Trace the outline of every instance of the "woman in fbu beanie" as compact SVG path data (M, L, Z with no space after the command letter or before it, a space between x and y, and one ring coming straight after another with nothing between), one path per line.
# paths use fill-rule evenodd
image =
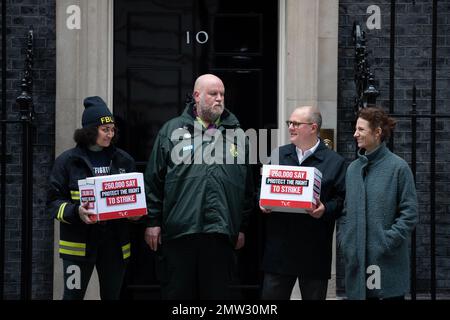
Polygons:
M47 200L47 209L60 224L59 256L63 259L64 277L64 300L80 300L84 298L85 292L95 266L98 273L101 299L108 300L114 300L119 298L128 259L130 255L130 246L129 223L128 219L121 219L96 222L91 220L90 216L93 212L88 209L88 202L80 204L80 195L78 189L78 181L87 177L135 172L135 161L129 154L113 145L117 138L114 118L104 101L98 95L84 99L84 111L82 117L82 128L75 131L74 136L76 146L64 152L56 158L50 178L49 188ZM128 218L133 221L138 218Z

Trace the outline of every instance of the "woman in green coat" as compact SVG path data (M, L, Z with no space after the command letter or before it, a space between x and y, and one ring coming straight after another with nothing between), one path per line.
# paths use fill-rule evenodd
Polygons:
M343 253L345 264L345 283L347 298L352 299L404 299L405 294L409 291L410 276L409 251L408 247L410 236L418 220L417 207L417 199L414 179L408 164L401 158L390 151L386 146L385 142L390 136L396 122L391 118L380 108L364 108L359 112L354 135L359 148L358 158L349 165L346 175L346 196L344 213L339 230L338 241Z

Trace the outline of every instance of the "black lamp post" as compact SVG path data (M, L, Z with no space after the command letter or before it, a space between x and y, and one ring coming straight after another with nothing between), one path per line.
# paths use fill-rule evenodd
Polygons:
M369 73L369 77L367 82L368 84L366 89L365 89L363 94L364 98L364 107L372 107L376 105L376 99L379 94L379 92L376 88L374 82L375 82L374 78L373 73Z
M24 76L21 81L21 94L16 98L16 102L19 108L20 120L23 129L22 144L22 224L21 233L22 237L21 248L21 300L30 300L32 297L32 249L33 197L33 149L32 134L34 115L34 111L32 95L32 87L33 83L32 78L33 54L33 29L29 29L24 72Z
M379 93L375 86L374 74L371 72L367 57L365 32L361 28L358 22L354 22L353 27L353 40L355 48L355 52L354 77L356 93L354 109L355 116L362 108L376 105L376 99Z

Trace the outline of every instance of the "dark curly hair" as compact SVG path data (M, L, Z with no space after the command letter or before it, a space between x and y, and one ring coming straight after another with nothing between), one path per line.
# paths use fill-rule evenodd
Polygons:
M74 141L79 145L83 147L88 147L96 144L98 133L98 126L90 126L92 127L80 128L75 130L73 137ZM118 129L119 128L115 127L115 132L114 136L111 141L111 145L117 142L118 138Z
M381 136L381 141L387 140L391 136L396 124L396 119L389 117L383 109L379 107L368 107L361 109L358 113L358 118L361 118L369 122L369 125L372 130L374 130L379 127L380 127L382 131Z

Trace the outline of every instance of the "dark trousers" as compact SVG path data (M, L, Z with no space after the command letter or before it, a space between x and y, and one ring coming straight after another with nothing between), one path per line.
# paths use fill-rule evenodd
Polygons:
M289 300L297 278L299 278L299 286L303 300L325 300L326 298L328 284L328 280L320 280L304 279L300 277L291 275L285 275L270 273L265 273L264 276L262 292L261 298L264 300Z
M162 295L164 299L181 299L185 300L198 299L227 299L231 296L229 287L231 276L231 268L233 248L227 236L219 234L195 234L168 241L163 243L162 252L162 272L161 277Z
M100 294L101 300L116 300L120 298L121 289L126 267L126 262L123 258L121 247L113 242L108 235L110 231L107 230L97 249L95 260L91 261L79 261L63 259L64 285L64 291L63 300L82 300L84 296L95 265L99 279Z

